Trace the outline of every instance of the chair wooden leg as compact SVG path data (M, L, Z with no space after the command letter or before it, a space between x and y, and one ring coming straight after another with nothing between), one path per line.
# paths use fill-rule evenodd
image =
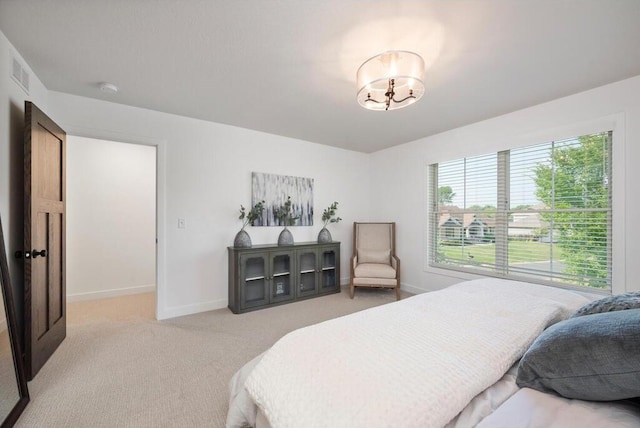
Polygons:
M350 298L352 299L354 298L354 294L355 288L353 284L351 284L350 287Z
M400 286L396 287L396 294L397 300L400 300L401 299L400 294L400 287L398 287Z

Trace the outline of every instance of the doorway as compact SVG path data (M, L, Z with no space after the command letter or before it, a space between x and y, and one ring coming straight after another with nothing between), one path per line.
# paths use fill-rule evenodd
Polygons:
M68 135L67 143L67 310L70 323L90 321L94 319L118 321L136 318L156 318L156 308L157 262L156 258L157 180L157 147L153 146L74 136Z

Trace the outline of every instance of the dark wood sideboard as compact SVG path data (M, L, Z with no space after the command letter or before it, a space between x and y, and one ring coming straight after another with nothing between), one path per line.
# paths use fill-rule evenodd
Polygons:
M340 242L334 241L327 243L303 242L288 246L268 245L257 245L250 248L242 248L228 247L229 271L229 303L228 307L235 313L241 313L328 294L340 292Z

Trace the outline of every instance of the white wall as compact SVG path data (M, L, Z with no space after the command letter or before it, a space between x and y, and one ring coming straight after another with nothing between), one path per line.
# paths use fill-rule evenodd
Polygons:
M67 136L67 271L67 301L95 299L155 290L155 257L156 151L155 147L79 137Z
M48 115L48 92L33 72L4 35L0 31L0 213L7 252L18 325L21 338L23 329L23 267L21 262L14 259L13 254L15 250L22 249L23 243L23 157L24 101L28 100L33 102ZM15 56L30 73L30 92L28 96L22 89L11 77L13 56Z
M438 161L542 141L582 124L615 116L616 134L623 135L623 152L614 153L614 223L624 236L614 235L614 291L640 290L640 284L631 280L640 276L640 266L632 256L640 253L640 229L630 226L640 210L640 196L633 186L640 174L636 165L640 164L640 77L606 86L368 155L244 129L54 92L48 92L32 74L32 98L71 135L154 145L158 146L159 261L163 269L158 279L159 317L163 318L223 307L227 305L227 248L240 226L236 213L240 204L250 205L251 171L258 171L315 178L315 227L292 228L296 241L313 241L317 236L322 209L335 200L340 202L339 214L345 221L332 227L333 238L342 241L343 282L348 275L347 261L351 250L351 221L396 220L398 227L398 251L402 261L404 286L415 291L439 289L459 280L441 271L425 271L426 205L426 165ZM0 212L9 211L9 249L20 248L22 239L21 162L22 103L25 96L10 78L9 51L13 49L2 35L0 41L0 67L7 72L0 82L0 105L0 163ZM248 228L254 243L275 242L280 228ZM21 290L21 276L16 263L12 263L13 272ZM187 229L177 229L177 217L186 218Z
M613 246L614 256L613 293L640 290L640 264L635 260L640 251L640 229L634 225L640 211L640 193L636 188L640 178L640 76L629 79L450 131L372 154L370 158L371 208L384 217L398 222L398 253L402 262L403 286L416 292L442 288L469 277L458 273L426 268L426 243L427 231L426 208L427 181L426 166L431 163L548 141L552 139L580 135L575 133L593 131L602 126L614 126L613 157L613 197L614 227Z
M54 92L49 93L50 104L57 121L69 134L121 141L158 145L159 229L159 261L165 268L158 279L159 319L223 307L228 304L227 275L227 248L242 225L237 217L240 204L247 206L251 203L251 172L255 171L314 178L314 227L291 227L296 242L316 240L320 228L322 210L335 200L340 202L339 214L345 221L330 227L334 239L342 241L342 281L348 277L348 259L351 252L351 222L368 220L368 155L220 124ZM282 228L274 227L253 228L248 229L254 244L275 243ZM177 229L178 217L186 218L186 229Z

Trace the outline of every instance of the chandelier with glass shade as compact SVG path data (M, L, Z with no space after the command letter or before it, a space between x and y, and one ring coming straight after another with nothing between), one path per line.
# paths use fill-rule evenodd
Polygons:
M421 56L413 52L398 50L391 50L375 56L364 62L357 71L357 99L359 104L367 109L385 111L399 109L412 104L419 100L424 92L424 61Z

